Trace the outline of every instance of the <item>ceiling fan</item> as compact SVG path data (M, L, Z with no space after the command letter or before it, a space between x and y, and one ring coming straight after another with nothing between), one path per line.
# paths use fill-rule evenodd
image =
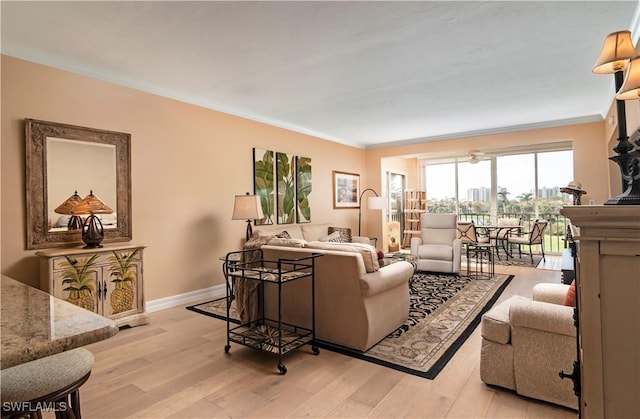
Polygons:
M469 159L468 162L472 164L476 164L482 160L484 160L478 157L484 155L484 153L472 150L468 152Z

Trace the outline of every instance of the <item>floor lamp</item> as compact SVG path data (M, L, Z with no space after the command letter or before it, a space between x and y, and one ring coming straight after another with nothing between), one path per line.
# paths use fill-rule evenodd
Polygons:
M368 209L377 209L381 210L387 208L388 202L386 197L380 197L375 190L371 189L372 188L367 188L362 191L359 197L359 225L358 236L362 235L361 234L361 229L362 207L362 198L366 191L371 191L376 195L373 197L368 197Z
M625 99L638 99L638 83L637 68L632 72L629 62L636 54L631 37L631 32L626 30L611 33L606 37L600 54L592 71L597 74L614 74L615 79L616 99L616 107L618 119L618 134L617 144L613 149L617 154L609 158L620 166L623 193L606 201L604 205L640 205L640 150L636 148L627 135L625 103ZM623 83L624 72L628 65L627 78ZM640 138L635 138L636 145L640 148Z

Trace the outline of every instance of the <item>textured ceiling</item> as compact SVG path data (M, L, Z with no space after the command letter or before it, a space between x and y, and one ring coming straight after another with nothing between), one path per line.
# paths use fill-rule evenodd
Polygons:
M613 97L613 77L590 73L607 33L638 26L638 1L594 1L348 2L55 2L1 2L2 53L102 79L358 147L369 147L453 138L469 135L601 120Z

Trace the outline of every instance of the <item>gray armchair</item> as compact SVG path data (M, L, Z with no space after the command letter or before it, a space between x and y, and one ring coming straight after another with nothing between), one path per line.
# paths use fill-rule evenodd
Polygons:
M411 254L417 257L417 270L426 271L450 273L459 273L461 268L461 241L458 237L457 220L457 214L442 213L423 213L420 218L421 224L421 236L411 238Z

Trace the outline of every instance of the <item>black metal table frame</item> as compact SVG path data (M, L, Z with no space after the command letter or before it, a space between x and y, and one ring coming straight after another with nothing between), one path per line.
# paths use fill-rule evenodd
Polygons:
M509 237L513 231L518 233L522 230L522 226L506 226L488 225L484 226L480 225L475 228L478 229L484 229L486 232L488 238L489 236L489 242L491 242L491 232L495 231L495 236L493 239L495 243L495 253L496 257L500 260L500 256L499 252L500 246L505 251L506 259L513 258L509 246ZM500 237L502 231L505 231L504 237ZM499 243L502 242L502 245Z
M477 279L487 279L492 278L495 274L495 263L493 249L497 246L490 244L478 244L470 243L466 245L467 271L467 276ZM486 276L484 272L484 262L487 261L488 269ZM471 272L471 266L475 264L473 276ZM480 268L478 273L478 267Z

